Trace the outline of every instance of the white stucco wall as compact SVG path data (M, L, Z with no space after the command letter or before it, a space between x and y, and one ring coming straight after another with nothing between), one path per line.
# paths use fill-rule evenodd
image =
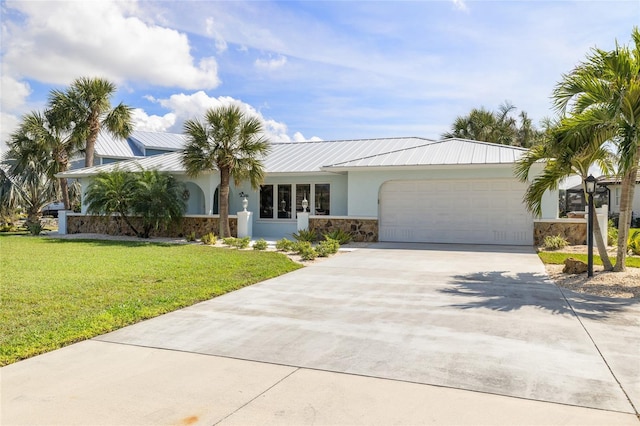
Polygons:
M373 170L353 171L349 172L348 193L349 193L348 216L378 216L378 203L379 189L384 182L391 180L443 179L458 179L462 180L471 179L513 178L511 166L492 167L488 166L476 167L462 166L445 168L432 168L428 170Z
M607 187L611 190L610 211L613 213L620 213L620 206L619 201L620 197L621 185L610 185ZM634 218L640 216L640 185L636 185L634 195L632 206L632 210L634 214ZM616 195L616 191L618 191L618 195Z

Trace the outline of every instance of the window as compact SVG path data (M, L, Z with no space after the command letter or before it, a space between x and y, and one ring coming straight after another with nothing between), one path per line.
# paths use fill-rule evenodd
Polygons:
M288 184L284 185L278 185L278 197L277 201L278 209L278 219L285 219L292 218L291 211L291 205L292 185Z
M262 185L260 188L260 208L259 219L296 219L296 212L303 212L302 201L306 198L309 205L308 212L312 214L323 215L330 215L330 184L279 184L275 185Z
M309 200L311 196L311 184L297 184L296 187L296 212L303 212L302 202L304 199ZM309 207L311 204L309 202Z
M260 218L273 218L273 185L261 185L260 190Z
M620 205L620 201L621 189L619 188L615 188L615 205L618 206Z
M330 215L330 184L315 184L315 215Z

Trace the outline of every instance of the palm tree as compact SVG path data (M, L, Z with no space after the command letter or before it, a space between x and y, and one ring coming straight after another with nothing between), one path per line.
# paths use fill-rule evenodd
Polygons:
M187 139L187 144L183 153L182 162L189 176L195 177L203 172L217 170L220 174L220 221L219 232L221 237L227 237L231 234L228 220L229 210L229 188L231 176L237 184L248 179L253 189L258 189L264 178L264 169L262 160L269 150L269 142L264 136L261 122L255 117L247 117L238 106L230 105L210 109L205 113L204 122L194 119L185 121L184 128Z
M636 26L632 32L633 45L629 47L616 44L616 48L610 52L594 48L583 63L576 66L555 88L553 97L556 108L567 117L561 122L565 132L582 135L582 139L594 146L600 146L611 142L617 149L618 159L618 172L621 177L621 195L617 255L615 271L625 271L627 246L632 210L632 203L640 157L639 131L640 113L640 32Z
M112 109L111 98L116 91L116 86L108 80L97 78L90 78L82 77L73 81L71 85L66 91L52 90L50 95L49 104L56 117L73 125L76 136L86 141L85 152L85 167L92 167L94 160L95 146L99 133L104 130L117 137L127 138L133 129L131 114L131 108L121 103Z
M135 195L131 204L132 212L142 217L143 229L140 236L143 238L149 238L151 230L165 229L170 223L179 221L182 217L186 208L186 204L182 199L182 194L184 190L183 184L176 180L174 176L166 173L161 173L156 170L148 170L137 173L138 183Z
M26 155L21 159L22 163L30 161L29 156L36 155L48 177L53 181L56 174L69 170L71 159L79 153L82 143L72 131L70 125L54 115L53 111L49 110L43 113L37 112L32 112L24 116L18 129L13 135L11 145L21 144L23 148L19 151ZM58 179L58 186L65 209L69 210L71 206L67 179Z
M546 161L542 173L535 177L525 192L524 201L528 209L538 217L541 213L541 205L543 194L548 190L554 190L558 188L558 183L563 179L576 174L582 178L583 191L586 198L586 188L584 182L589 175L589 169L594 163L605 173L609 173L613 168L613 156L604 146L593 146L583 141L579 135L571 133L563 133L561 125L557 123L547 122L546 137L542 143L533 147L516 163L515 174L523 183L529 180L531 168L540 161ZM594 220L594 234L598 251L603 263L604 270L612 270L613 266L610 261L598 221Z
M137 182L133 172L116 169L110 172L102 172L95 176L95 177L88 186L85 195L85 202L87 206L87 213L94 214L116 215L116 221L123 220L136 236L140 234L131 222L129 216L132 211L132 207L135 197Z
M532 124L526 113L522 111L519 116L520 120L520 125L510 114L515 110L515 106L506 101L504 104L500 105L498 111L494 112L482 108L478 109L474 108L467 116L458 116L453 123L451 131L443 134L442 137L447 138L457 137L462 138L508 145L513 145L526 147L533 146L541 136L541 132L537 131Z

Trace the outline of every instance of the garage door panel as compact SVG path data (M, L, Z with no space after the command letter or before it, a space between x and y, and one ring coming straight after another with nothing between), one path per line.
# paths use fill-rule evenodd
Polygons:
M522 202L525 186L513 179L497 179L493 180L459 181L451 180L393 181L385 183L381 189L380 216L380 241L389 241L497 244L510 244L531 245L533 241L533 223L531 215L527 212Z

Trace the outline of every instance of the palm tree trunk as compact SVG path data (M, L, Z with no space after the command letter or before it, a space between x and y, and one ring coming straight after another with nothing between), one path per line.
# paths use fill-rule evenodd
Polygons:
M593 230L597 248L602 261L604 270L609 271L613 270L613 266L609 258L607 250L607 246L602 236L600 225L597 217L597 213L595 213L595 205L593 209L594 213L594 217L593 220L594 228Z
M219 228L220 236L223 238L231 236L229 221L229 195L230 175L230 171L228 167L220 167L220 174L221 179L220 188L220 198L219 221Z
M613 270L617 272L625 271L626 267L626 258L628 246L628 239L631 222L632 206L632 202L634 195L638 170L638 160L640 157L640 148L637 149L636 155L632 162L633 166L623 175L621 182L621 188L620 211L618 229L618 243L616 264Z
M85 167L89 167L93 166L95 149L95 145L97 140L100 129L100 123L98 113L92 112L89 119L90 127L89 134L86 141L85 150Z

